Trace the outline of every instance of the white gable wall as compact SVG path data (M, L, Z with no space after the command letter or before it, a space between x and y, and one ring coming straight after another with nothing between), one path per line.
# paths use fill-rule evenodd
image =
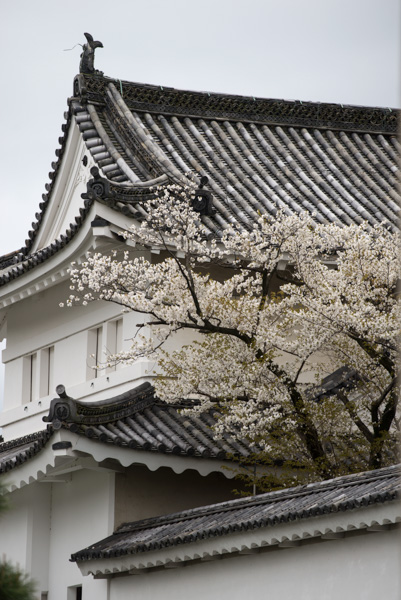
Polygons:
M91 179L90 168L95 164L87 148L73 116L68 134L68 138L60 167L58 171L57 178L52 189L50 201L43 218L39 233L33 245L33 252L50 244L68 229L71 223L75 223L75 219L79 214L79 210L83 205L81 194L86 192L86 183ZM85 167L82 162L85 154L89 160Z

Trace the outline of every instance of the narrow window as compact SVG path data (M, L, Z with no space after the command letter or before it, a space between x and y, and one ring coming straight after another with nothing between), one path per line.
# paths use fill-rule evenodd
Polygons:
M37 353L33 353L23 358L22 390L22 399L24 404L31 402L39 398L39 391L37 385Z
M37 391L37 353L35 353L31 355L30 367L30 397L29 401L31 402L36 399L37 399L38 396Z
M48 393L49 395L52 391L54 386L53 376L54 372L54 346L50 346L52 347L49 347L48 362Z
M101 371L94 369L95 366L100 365L103 361L102 341L103 335L103 327L99 327L88 331L87 366L87 380L93 379L98 377L101 375Z
M40 378L39 376L40 383L39 387L40 397L48 396L52 391L53 387L53 374L54 352L54 345L49 347L45 348L40 351L40 364L39 368L40 372Z
M112 355L117 353L122 350L123 333L123 319L121 318L107 323L107 354ZM112 372L116 370L120 365L111 364L113 365L107 368L107 372Z

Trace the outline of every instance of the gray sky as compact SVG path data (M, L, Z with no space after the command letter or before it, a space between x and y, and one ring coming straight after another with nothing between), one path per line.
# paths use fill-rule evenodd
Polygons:
M0 255L22 247L45 188L55 155L74 76L78 71L81 48L77 46L71 51L64 50L85 42L83 32L88 31L105 46L97 50L95 66L110 77L185 89L241 94L253 96L390 107L400 107L400 9L398 0L201 0L67 0L0 0L0 64L2 92L0 96L0 174L1 178ZM2 389L2 376L0 367L0 406Z
M195 90L235 93L254 96L391 107L400 107L399 54L400 12L398 0L205 0L200 1L186 0L70 0L66 2L51 0L1 0L0 40L2 93L0 97L1 152L0 161L1 187L0 254L19 248L24 242L41 198L58 144L67 98L71 95L73 78L78 71L81 48L77 46L71 51L64 50L85 42L83 32L87 31L103 42L104 48L97 50L95 66L109 76L129 80Z

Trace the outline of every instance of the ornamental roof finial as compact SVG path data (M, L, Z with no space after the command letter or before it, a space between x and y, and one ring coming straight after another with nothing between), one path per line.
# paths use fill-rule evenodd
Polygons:
M80 73L93 74L102 74L102 72L94 69L94 65L95 49L99 47L103 48L102 42L98 41L94 41L92 35L88 33L84 33L87 40L87 43L83 45L83 51L81 55L80 68L79 67Z

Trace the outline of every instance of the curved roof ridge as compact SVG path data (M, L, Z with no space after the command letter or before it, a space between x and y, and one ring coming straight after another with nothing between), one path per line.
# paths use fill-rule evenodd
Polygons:
M179 409L194 405L190 400L175 404L168 404L158 399L155 395L154 388L148 381L136 387L112 398L96 402L83 402L72 398L67 395L65 388L61 385L56 388L59 398L54 398L51 402L48 415L43 417L43 421L51 424L53 430L65 429L75 433L107 443L155 452L169 453L218 459L222 460L234 455L248 456L255 448L245 442L239 443L234 436L227 436L223 439L215 439L212 430L216 420L215 416L202 414L207 419L204 424L200 416L179 415Z
M97 131L99 136L103 141L103 142L115 163L116 164L109 165L109 170L119 167L132 183L136 182L138 178L115 147L100 121L98 114L94 106L88 103L87 107L93 124Z
M174 180L185 185L190 185L190 180L177 169L158 144L156 144L143 128L140 121L133 115L113 83L109 83L108 88L112 94L108 95L116 111L122 113L130 130L131 136L131 141L137 141L142 147L142 152L145 150L150 156L155 167L159 170L160 174L165 173Z
M57 386L56 390L60 398L54 398L51 402L48 415L43 417L43 421L49 423L53 423L56 429L60 428L61 424L69 423L100 424L106 422L111 422L130 415L149 406L157 401L154 394L154 388L149 382L145 382L137 387L126 392L111 398L94 402L83 402L72 398L68 396L63 385Z
M119 88L125 104L131 110L198 117L221 119L230 119L280 125L293 125L313 127L324 129L337 129L367 132L397 133L399 109L357 106L337 103L324 103L308 101L276 99L269 99L251 96L183 90L173 88L133 82L96 75L80 74L75 80L88 101L104 104L105 88L111 83Z

